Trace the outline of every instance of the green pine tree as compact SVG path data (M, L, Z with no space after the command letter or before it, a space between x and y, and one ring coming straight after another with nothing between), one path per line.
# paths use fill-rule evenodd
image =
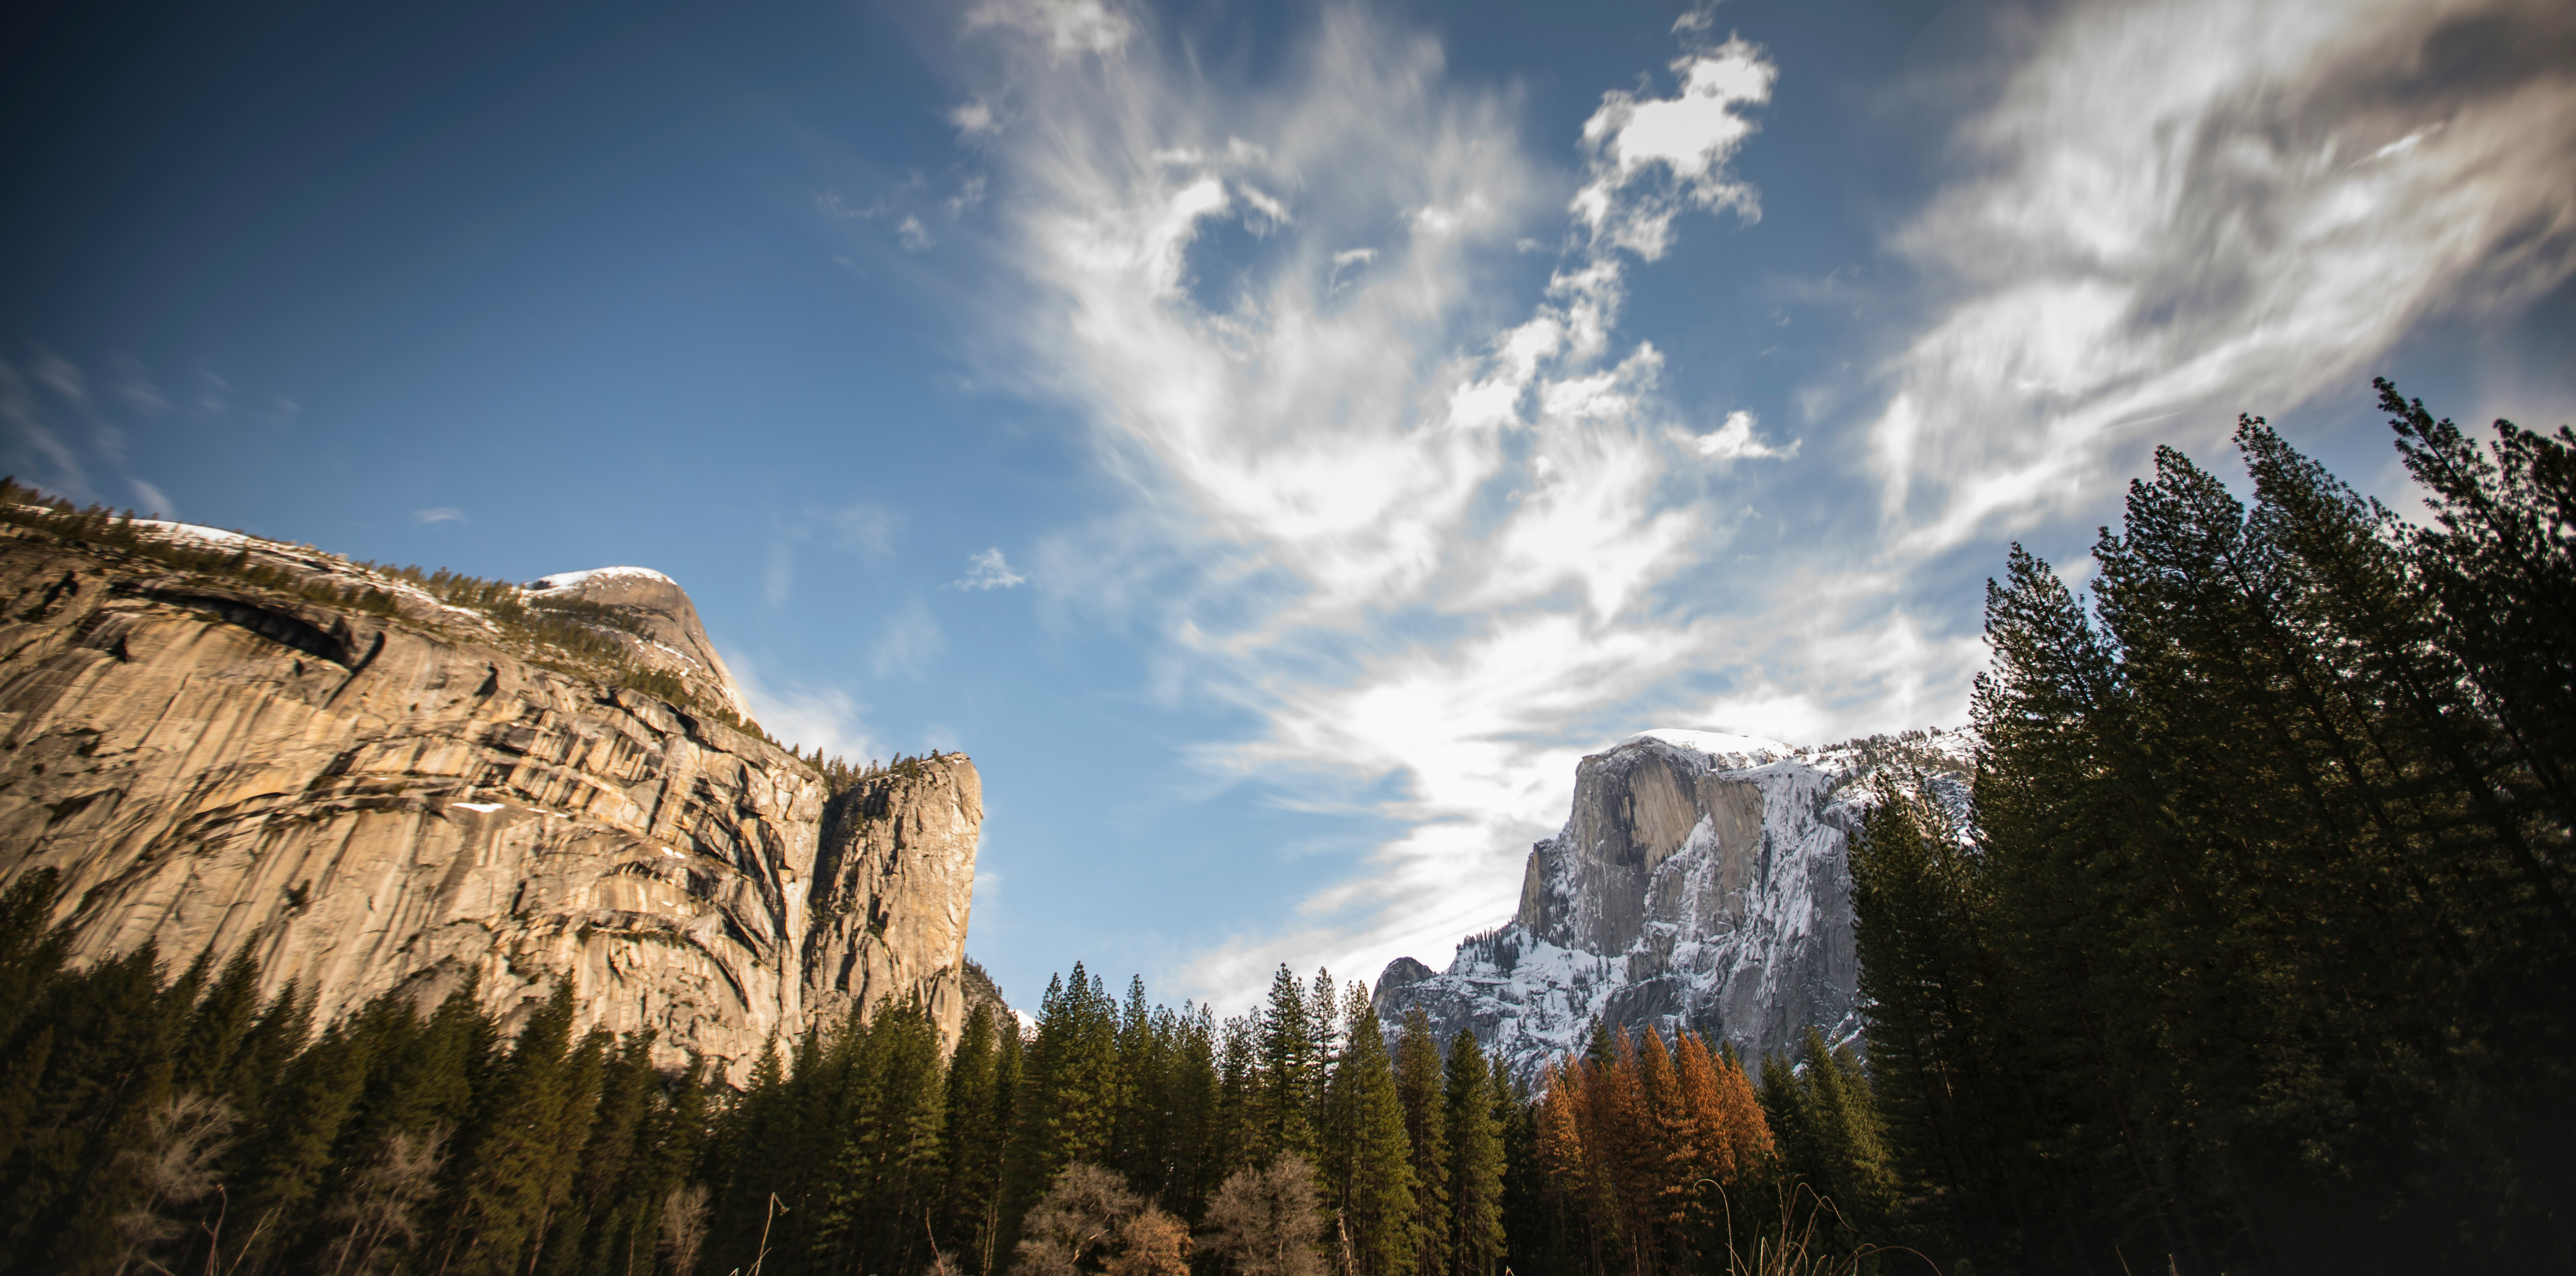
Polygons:
M1254 1160L1264 1163L1285 1152L1314 1161L1317 1153L1310 1082L1319 1065L1320 1046L1307 1000L1295 976L1284 962L1275 973L1268 1005L1260 1021L1259 1070L1260 1094L1253 1131L1257 1139Z
M1426 1276L1440 1276L1450 1270L1453 1244L1451 1154L1447 1121L1442 1056L1425 1012L1417 1004L1406 1016L1396 1053L1395 1077L1410 1150L1410 1166L1415 1186L1418 1247L1413 1270Z
M1504 1224L1504 1180L1507 1167L1502 1112L1506 1110L1473 1032L1462 1030L1453 1039L1445 1064L1442 1116L1449 1163L1450 1213L1447 1219L1449 1276L1494 1276L1507 1240Z
M1377 1017L1363 987L1354 983L1348 995L1343 1044L1332 1070L1323 1143L1323 1176L1349 1247L1353 1269L1360 1276L1413 1276L1421 1250L1419 1206L1403 1104Z

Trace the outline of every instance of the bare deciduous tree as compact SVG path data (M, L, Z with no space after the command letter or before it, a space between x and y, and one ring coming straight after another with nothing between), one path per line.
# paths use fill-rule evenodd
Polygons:
M1192 1244L1187 1228L1179 1219L1150 1203L1119 1229L1117 1252L1105 1265L1106 1276L1190 1276L1189 1254Z
M423 1134L389 1133L376 1158L353 1178L326 1218L341 1229L327 1253L333 1276L371 1272L392 1247L415 1240L418 1230L417 1207L435 1192L438 1173L443 1164L448 1131L440 1126Z
M1312 1167L1300 1157L1282 1154L1268 1168L1239 1170L1224 1182L1208 1206L1201 1248L1222 1258L1232 1276L1322 1276L1325 1267L1318 1245L1323 1228Z
M1077 1276L1110 1256L1117 1246L1122 1228L1145 1210L1145 1202L1129 1189L1122 1175L1095 1165L1078 1162L1068 1166L1024 1220L1015 1269L1019 1276Z
M137 1165L140 1194L134 1207L118 1215L114 1224L125 1245L116 1270L120 1275L137 1264L164 1271L148 1257L148 1251L181 1235L189 1224L178 1212L210 1195L216 1188L215 1164L230 1144L230 1134L241 1118L221 1099L183 1092L149 1114L145 1144L124 1154Z
M692 1182L672 1186L662 1201L659 1225L661 1254L665 1268L672 1276L686 1276L695 1269L705 1237L710 1209L710 1190L705 1184Z

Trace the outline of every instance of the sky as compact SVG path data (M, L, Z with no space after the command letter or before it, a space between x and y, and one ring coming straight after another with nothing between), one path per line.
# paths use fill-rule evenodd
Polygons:
M2548 0L2075 3L1123 3L122 4L54 2L0 17L0 467L63 494L395 562L511 579L628 563L678 578L773 734L853 758L963 749L984 775L987 815L968 947L1022 1006L1071 963L1230 1011L1250 1006L1279 962L1366 980L1399 954L1444 965L1456 940L1509 918L1529 845L1563 823L1578 759L1650 726L1737 730L1804 744L1966 721L1985 581L2019 540L2081 585L2094 536L2162 444L2234 476L2225 441L2238 412L2264 416L2362 490L2411 509L2368 379L2387 374L2442 415L2553 428L2576 414L2576 8Z

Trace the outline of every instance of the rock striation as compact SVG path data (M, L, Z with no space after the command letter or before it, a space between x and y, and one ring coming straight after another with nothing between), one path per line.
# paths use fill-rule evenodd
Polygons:
M909 760L868 776L830 802L822 828L803 957L807 1006L814 1015L846 1015L853 1006L868 1016L888 1002L919 996L952 1043L969 1010L964 953L982 809L980 778L966 756L949 754Z
M22 526L0 526L0 885L44 867L61 871L58 918L71 924L75 960L95 960L152 943L168 962L247 950L260 960L269 993L294 980L325 1021L391 989L429 1001L470 983L506 1019L523 1013L562 979L574 983L582 1027L654 1031L663 1063L703 1056L739 1080L772 1035L896 995L924 996L954 1035L981 796L972 762L952 755L830 798L817 769L748 729L748 719L640 693L603 668L392 576L307 548L164 524L156 535L232 553L219 567ZM725 706L742 702L682 590L660 575L629 568L539 581L596 605L600 627L665 648Z
M1858 1034L1856 962L1847 845L1870 800L1863 780L1894 763L1935 775L1932 782L1961 797L1958 738L1915 734L1808 751L1744 736L1657 729L1580 761L1569 819L1560 834L1532 846L1518 909L1508 924L1464 941L1445 971L1407 957L1389 964L1374 990L1378 1012L1393 1023L1420 1007L1442 1041L1470 1030L1520 1077L1533 1078L1544 1061L1581 1048L1592 1024L1671 1033L1683 1028L1730 1041L1749 1058L1785 1053L1811 1025L1840 1041Z

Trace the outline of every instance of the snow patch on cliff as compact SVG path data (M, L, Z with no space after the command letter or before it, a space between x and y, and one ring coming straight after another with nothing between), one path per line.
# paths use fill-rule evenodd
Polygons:
M574 590L590 579L605 577L610 578L625 577L646 579L675 586L676 582L665 574L646 568L630 566L612 566L600 568L550 574L529 582L523 587L533 592L546 593Z
M1838 1043L1857 1039L1861 1029L1847 846L1876 798L1871 776L1920 774L1943 802L1964 818L1972 739L1965 731L1919 732L1815 748L1720 732L1659 727L1630 738L1617 749L1664 749L1666 759L1689 759L1703 777L1752 785L1760 794L1759 832L1731 847L1706 811L1645 881L1646 916L1634 943L1614 954L1560 946L1532 932L1524 915L1461 943L1450 967L1425 978L1387 981L1379 990L1379 1012L1394 1023L1419 1005L1444 1043L1458 1031L1471 1031L1515 1076L1533 1081L1545 1062L1584 1049L1593 1023L1672 1035L1685 1029L1730 1042L1748 1059L1787 1052L1810 1025ZM1533 848L1528 888L1572 915L1584 905L1571 820L1565 831Z

